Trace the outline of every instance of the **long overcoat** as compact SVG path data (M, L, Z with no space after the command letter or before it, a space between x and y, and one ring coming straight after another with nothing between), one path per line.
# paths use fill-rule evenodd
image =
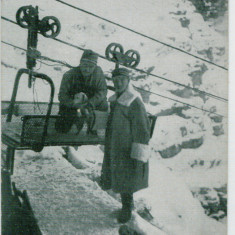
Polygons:
M111 111L108 119L106 133L104 158L102 167L101 178L101 185L104 190L111 189L115 192L120 193L133 193L141 189L148 187L148 181L149 165L148 161L149 151L148 144L150 136L150 127L148 118L142 100L134 89L130 86L118 99L115 94L109 99L110 103Z

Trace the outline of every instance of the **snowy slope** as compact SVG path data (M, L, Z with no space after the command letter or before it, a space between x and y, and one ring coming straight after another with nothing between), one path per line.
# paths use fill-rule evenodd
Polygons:
M96 172L97 167L100 168L98 162L86 170L79 170L75 168L62 157L63 151L60 147L54 148L46 148L39 154L29 151L18 151L16 157L15 172L12 180L14 181L19 189L26 189L29 195L32 206L40 227L44 234L109 234L117 234L120 225L116 221L115 217L121 206L119 202L109 194L101 190L94 177L100 171ZM200 204L192 195L189 189L184 182L158 161L155 163L153 158L150 162L150 183L149 188L138 192L135 196L135 211L132 219L127 225L132 228L143 234L149 235L156 234L162 235L167 234L184 235L193 234L218 235L225 234L226 229L225 225L208 218L205 214ZM85 160L87 156L85 149L89 152L89 146L83 147L83 155L80 150L77 154L77 158ZM93 155L90 151L89 159L102 152L97 148L93 147ZM151 215L150 219L142 213L147 211ZM137 212L146 218L143 220L137 213ZM91 179L91 174L88 178L89 171L95 179Z

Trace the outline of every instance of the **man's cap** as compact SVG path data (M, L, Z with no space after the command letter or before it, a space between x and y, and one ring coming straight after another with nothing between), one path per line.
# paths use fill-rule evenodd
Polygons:
M80 62L91 62L89 63L97 64L98 56L98 54L91 50L84 50L83 54L81 58Z
M129 78L130 72L131 71L125 68L118 68L116 69L112 72L112 77L121 76L125 76Z

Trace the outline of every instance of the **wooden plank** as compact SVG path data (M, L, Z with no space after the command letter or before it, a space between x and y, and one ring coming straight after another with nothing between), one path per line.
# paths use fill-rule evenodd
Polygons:
M78 134L76 134L76 127L74 126L69 133L63 134L62 134L55 131L54 127L49 130L51 130L45 140L45 146L53 146L76 145L78 146L83 145L91 145L104 144L104 135L105 135L104 131L98 131L98 135L97 136L93 135L87 135L86 132L86 128L85 128ZM30 148L30 143L25 144L21 142L21 129L22 123L4 123L2 131L2 139L3 143L9 146L16 148ZM35 141L40 140L41 135L39 134L33 133L33 135L30 139Z

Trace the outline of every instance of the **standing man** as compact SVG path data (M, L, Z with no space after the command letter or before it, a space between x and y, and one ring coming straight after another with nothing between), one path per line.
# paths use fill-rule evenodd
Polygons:
M108 105L106 96L107 94L107 88L105 78L102 70L98 65L97 67L98 54L97 54L91 50L85 50L82 56L80 61L80 65L66 72L63 77L60 88L59 93L59 99L60 103L59 110L60 118L56 122L55 126L57 131L61 133L65 133L69 131L74 123L76 124L79 132L82 128L85 119L89 119L92 115L92 110L107 111L108 109Z
M149 169L148 162L149 153L148 144L150 137L150 126L143 102L139 95L129 83L129 70L122 68L113 70L113 81L115 89L115 94L109 98L111 110L107 124L105 144L105 150L101 176L101 185L104 190L112 189L115 192L121 194L122 207L121 212L118 217L118 222L125 223L130 220L133 207L133 193L144 188L148 187L148 173Z

